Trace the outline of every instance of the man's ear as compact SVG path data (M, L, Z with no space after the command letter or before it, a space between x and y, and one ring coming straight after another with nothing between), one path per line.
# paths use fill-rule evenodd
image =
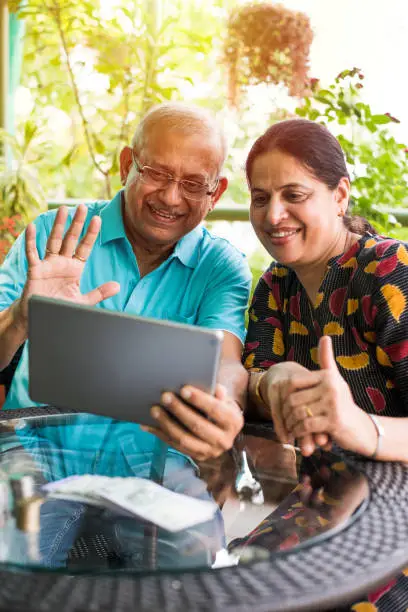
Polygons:
M221 177L220 176L218 185L216 190L214 193L211 197L211 203L209 207L209 211L207 212L211 212L214 208L216 204L226 190L228 186L228 179L225 177Z
M350 196L350 183L348 177L342 177L340 180L338 185L336 189L336 202L338 210L338 216L344 216L347 210Z
M122 185L125 185L127 178L132 166L132 150L130 146L125 146L122 150L120 154L120 177Z

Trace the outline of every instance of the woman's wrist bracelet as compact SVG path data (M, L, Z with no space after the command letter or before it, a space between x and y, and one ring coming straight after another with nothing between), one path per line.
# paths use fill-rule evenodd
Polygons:
M258 402L265 406L267 404L266 403L262 396L260 392L260 385L262 380L264 376L267 372L267 370L265 370L258 376L256 381L255 388L255 396Z
M377 441L376 446L374 451L370 457L375 459L378 455L380 447L381 439L384 437L385 433L384 429L377 417L373 414L367 413L374 425L377 433Z

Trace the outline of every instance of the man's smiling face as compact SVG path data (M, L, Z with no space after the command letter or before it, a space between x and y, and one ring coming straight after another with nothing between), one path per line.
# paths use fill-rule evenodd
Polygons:
M226 187L225 178L213 195L204 194L200 200L187 198L177 183L171 180L164 188L156 184L147 177L141 176L133 162L129 164L129 156L133 152L127 147L127 155L122 152L121 163L126 163L125 206L125 224L130 230L130 234L138 238L147 246L159 245L163 247L175 245L178 240L196 227L213 207ZM218 173L220 162L220 153L213 140L208 134L198 132L186 135L182 130L169 129L164 126L158 126L150 129L142 149L133 153L135 160L140 167L147 166L166 173L179 180L182 179L204 184L210 187L217 184Z

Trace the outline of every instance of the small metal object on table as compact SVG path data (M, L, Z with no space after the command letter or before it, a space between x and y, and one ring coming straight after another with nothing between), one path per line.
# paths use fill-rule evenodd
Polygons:
M318 543L274 556L267 560L214 570L200 569L117 574L69 574L58 571L23 572L0 569L0 611L48 612L56 609L60 612L129 612L133 610L144 611L221 611L294 612L331 609L345 604L390 580L408 561L408 465L357 460L347 455L346 460L367 476L371 494L364 511L344 529ZM33 409L0 415L4 418L22 418L33 414ZM248 431L259 438L267 437L268 428L254 426ZM50 409L43 409L43 413L50 414Z

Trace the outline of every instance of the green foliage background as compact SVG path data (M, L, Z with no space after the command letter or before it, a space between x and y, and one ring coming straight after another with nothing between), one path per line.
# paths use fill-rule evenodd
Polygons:
M400 121L388 113L379 114L374 112L368 103L362 102L361 91L363 87L364 74L357 68L342 71L336 78L335 82L326 89L320 88L317 81L312 88L312 95L304 100L296 110L297 115L320 122L337 131L336 135L345 154L352 183L352 213L368 218L380 233L393 235L398 227L392 215L382 212L384 207L400 207L406 205L408 189L408 168L407 147L396 140L389 128L390 124Z
M128 143L138 119L155 103L182 98L181 89L196 88L214 81L214 86L204 102L216 110L223 107L224 101L220 91L217 62L219 58L218 48L222 41L222 26L234 2L227 0L207 0L201 3L178 0L122 0L110 11L102 1L76 0L28 0L20 10L20 17L25 19L27 29L23 64L22 85L29 89L33 102L33 117L40 133L47 133L50 107L58 108L61 115L60 141L50 136L51 149L46 154L54 164L53 172L41 173L41 182L48 193L59 192L59 186L64 185L65 197L110 197L119 186L118 171L118 155L122 146Z
M307 97L282 105L282 89L275 85L250 87L241 95L239 108L228 108L227 72L221 61L229 16L239 8L236 0L113 0L108 4L103 0L14 0L11 5L27 23L21 83L27 96L27 109L19 118L15 137L0 134L12 151L15 162L11 172L2 159L0 170L0 195L6 215L21 214L27 220L46 207L46 200L110 198L119 187L118 156L123 145L128 144L138 119L154 104L168 100L187 99L215 110L229 135L230 152L226 168L231 183L226 198L237 204L248 205L248 195L242 168L250 144L271 123L290 115L289 108L298 115L328 124L339 139L345 152L353 182L353 212L364 216L375 223L380 232L397 235L400 230L393 216L383 211L382 206L395 207L406 206L407 180L407 147L395 139L391 127L398 119L370 107L363 95L364 76L358 68L343 71L332 84L324 88L313 79ZM252 262L255 278L267 262L266 256L260 251L253 255Z

